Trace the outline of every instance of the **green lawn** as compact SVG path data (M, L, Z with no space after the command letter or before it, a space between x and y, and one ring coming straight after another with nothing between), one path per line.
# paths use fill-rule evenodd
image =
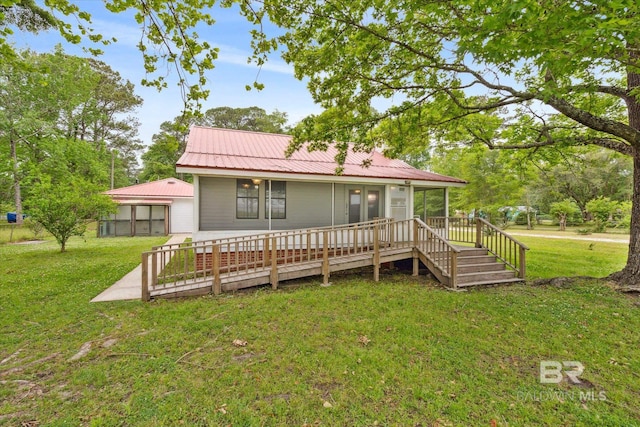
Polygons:
M602 282L584 280L567 287L521 285L478 289L467 292L450 292L433 283L400 272L383 274L383 281L374 284L370 274L333 276L331 288L320 288L320 279L298 282L277 291L263 290L210 297L144 303L136 301L92 304L88 301L139 263L139 253L163 241L157 238L71 239L67 253L60 254L54 241L36 245L0 245L0 425L109 426L325 425L518 426L535 425L640 426L640 298L618 293ZM625 263L625 244L576 242L522 237L532 250L529 254L529 276L535 278L563 275L606 275ZM581 362L584 366L581 385L539 383L539 364L545 360ZM91 347L85 356L71 360L83 347Z

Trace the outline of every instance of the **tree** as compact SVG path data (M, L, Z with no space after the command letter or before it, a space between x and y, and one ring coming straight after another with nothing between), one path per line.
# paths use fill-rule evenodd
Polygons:
M79 65L77 61L61 61L60 51L50 55L38 55L29 51L22 51L12 62L0 62L0 133L0 141L9 147L10 165L6 165L12 178L12 186L17 217L21 219L22 205L22 182L25 173L23 165L30 158L37 158L40 154L37 142L41 136L55 132L55 125L63 104L73 107L80 94L86 87L86 74L75 75ZM56 70L52 74L47 70Z
M620 207L620 203L605 197L600 196L600 197L590 200L586 205L586 209L592 217L594 221L595 232L604 232L606 229L607 223L611 221L614 214Z
M160 125L160 132L152 135L152 143L147 150L142 156L143 168L139 178L143 182L151 181L171 177L176 177L175 165L185 149L185 140L187 132L181 121L183 119L179 117L172 122L166 121Z
M167 87L166 72L159 68L163 65L173 68L177 75L186 109L198 108L210 92L206 88L206 72L213 69L218 49L198 37L194 27L200 24L209 26L215 23L209 12L211 8L215 4L215 0L170 0L164 1L112 0L105 4L106 9L114 13L133 11L136 23L140 25L142 34L138 46L144 60L144 67L148 76L140 82L144 85L161 89ZM84 40L94 42L97 47L89 47L89 51L98 56L101 52L100 46L116 42L116 39L106 39L92 28L91 15L71 0L59 0L45 2L47 9L40 7L32 0L4 0L0 6L0 58L6 61L18 56L9 39L15 29L36 33L43 29L56 28L68 42L77 44ZM196 75L196 84L189 80L189 75ZM233 2L225 1L222 6L229 7ZM75 22L75 26L66 21L65 17L72 17L69 21Z
M109 178L102 162L102 154L96 151L90 142L86 141L53 137L42 140L39 147L43 152L42 160L38 162L31 162L27 165L28 171L26 183L28 194L25 201L31 219L40 224L55 237L64 253L66 247L66 243L71 236L83 235L89 222L115 211L115 203L106 195L101 193L107 186Z
M597 147L578 147L580 148L565 149L562 157L552 161L538 161L534 163L540 172L528 187L528 191L535 195L541 202L541 208L548 209L549 204L555 201L568 198L573 200L577 204L581 211L583 219L587 220L587 213L586 204L591 200L601 196L620 201L631 200L633 168L632 159L615 152Z
M9 192L13 197L13 203L17 212L22 212L22 202L26 197L22 184L33 171L32 166L38 166L41 174L43 164L49 163L51 158L61 158L55 152L63 149L76 150L63 142L70 139L88 143L83 145L84 155L75 160L79 174L85 174L82 164L91 161L97 163L91 167L101 169L103 174L99 177L93 172L92 182L104 189L108 188L109 181L107 172L111 170L120 183L126 185L131 182L125 171L138 163L135 159L138 142L135 138L137 131L137 122L129 117L121 118L142 101L132 93L133 86L122 79L105 64L65 54L58 46L53 53L39 54L28 51L19 51L13 61L0 62L0 159L0 174L4 175L0 184L6 183L6 177L11 179ZM115 148L119 156L111 169L111 162ZM58 174L57 164L46 172L50 174Z
M567 220L573 216L580 214L580 210L574 201L567 199L559 202L555 202L551 204L550 209L550 214L558 218L559 222L560 230L565 231L566 230Z
M287 114L276 110L269 114L263 109L255 106L244 108L220 107L210 109L205 112L203 116L195 119L195 123L204 126L260 132L275 133L286 133Z
M405 117L419 110L429 112L421 123L424 129L454 131L463 126L466 132L475 133L469 123L485 114L498 114L502 123L492 132L476 133L476 140L494 148L539 148L594 144L634 158L634 182L631 236L627 264L614 278L624 283L637 283L640 277L640 6L635 0L581 2L493 1L447 0L435 2L415 2L358 0L337 5L334 1L317 2L309 0L266 0L260 9L253 3L243 3L243 13L258 25L265 15L286 31L271 38L256 30L255 57L262 60L277 48L283 50L283 57L294 65L297 78L308 78L310 91L317 103L340 112L333 127L358 136L358 140L372 147L375 143L373 130L381 120ZM315 142L332 141L333 133L311 119L301 123ZM374 114L372 105L380 98L407 100Z
M138 136L139 121L131 115L142 102L142 98L134 94L134 85L121 77L119 73L103 62L92 59L84 59L87 74L92 76L93 82L82 94L82 102L72 103L61 112L58 126L64 137L90 141L97 151L104 150L111 152L109 157L113 156L117 157L117 168L112 172L119 177L119 185L129 185L135 178L138 165L136 153L144 147Z
M68 239L72 236L82 236L86 231L88 222L98 220L101 216L115 212L115 203L107 196L98 192L97 186L79 177L72 177L68 180L54 184L47 177L43 177L41 181L34 184L31 191L31 195L28 201L29 210L32 220L42 225L47 231L53 235L60 246L61 252L65 252Z

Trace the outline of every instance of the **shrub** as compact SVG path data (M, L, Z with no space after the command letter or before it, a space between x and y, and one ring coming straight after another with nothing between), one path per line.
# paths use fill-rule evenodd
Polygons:
M33 233L34 237L38 239L42 237L44 233L45 229L45 227L39 222L29 217L28 217L24 219L23 225L26 227Z

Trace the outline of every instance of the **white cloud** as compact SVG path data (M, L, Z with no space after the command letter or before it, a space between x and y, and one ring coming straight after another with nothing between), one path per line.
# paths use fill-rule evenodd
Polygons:
M217 44L219 52L217 61L229 64L250 67L259 70L256 64L252 62L248 62L248 58L250 57L250 53L232 46L221 44ZM270 58L262 67L262 70L272 72L293 75L294 73L293 67L285 62L279 59Z

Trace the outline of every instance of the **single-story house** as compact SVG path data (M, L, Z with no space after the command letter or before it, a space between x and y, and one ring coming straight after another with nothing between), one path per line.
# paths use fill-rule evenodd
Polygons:
M118 203L118 212L101 220L98 229L99 237L166 235L176 233L191 233L193 229L193 213L194 189L193 185L176 178L168 178L166 179L110 190L105 193Z
M342 175L336 175L335 148L330 146L326 151L308 151L305 147L286 158L285 153L292 136L284 135L194 126L190 130L186 150L177 163L177 172L193 174L194 180L193 240L206 240L229 236L277 230L331 226L365 221L380 217L408 219L414 216L445 216L448 211L448 189L465 185L463 180L417 169L400 160L387 158L377 150L370 153L349 151Z

